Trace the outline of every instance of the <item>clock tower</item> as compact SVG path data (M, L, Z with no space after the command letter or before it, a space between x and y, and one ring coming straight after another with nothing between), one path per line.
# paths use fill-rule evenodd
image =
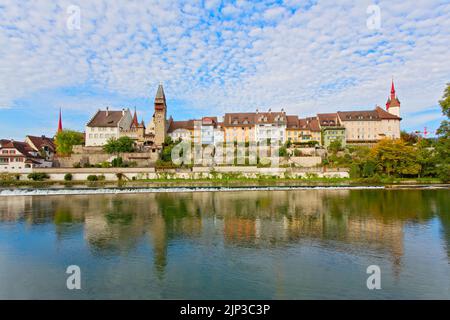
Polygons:
M167 123L166 119L167 111L166 100L162 84L159 84L154 102L154 123L155 139L154 141L156 146L162 146L165 140L167 131Z

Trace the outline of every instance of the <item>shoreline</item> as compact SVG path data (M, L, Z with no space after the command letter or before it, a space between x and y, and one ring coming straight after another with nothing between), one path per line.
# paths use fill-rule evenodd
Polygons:
M120 194L174 192L216 192L239 191L270 191L303 190L341 190L382 189L386 190L393 189L450 189L450 184L445 184L430 180L429 182L415 179L406 179L394 181L373 183L359 179L291 179L287 180L281 179L267 179L261 180L249 179L223 181L203 180L180 180L172 181L168 180L154 181L133 181L114 183L107 181L88 182L82 181L72 181L68 182L54 181L19 181L21 184L0 185L0 197L27 195L68 195L91 194Z

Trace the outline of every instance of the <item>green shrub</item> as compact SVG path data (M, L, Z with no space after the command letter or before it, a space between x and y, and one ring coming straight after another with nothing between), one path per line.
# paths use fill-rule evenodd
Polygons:
M78 162L76 163L74 163L73 166L75 168L81 168L81 164Z
M66 175L65 173L64 180L67 181L71 181L73 177L71 173L67 173Z
M303 155L302 154L301 150L297 149L294 149L294 155L295 157L299 157Z
M121 157L118 157L114 158L111 162L111 166L114 167L122 167L123 163L123 159Z
M87 178L87 180L92 182L94 181L98 181L98 177L95 175L89 175Z
M31 173L28 175L28 179L30 179L34 181L42 181L49 178L48 174L44 173L40 173L36 172L35 173Z

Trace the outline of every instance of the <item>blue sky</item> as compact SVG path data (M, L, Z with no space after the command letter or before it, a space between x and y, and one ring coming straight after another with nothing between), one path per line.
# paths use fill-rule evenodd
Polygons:
M450 77L448 54L450 46L450 2L441 0L391 1L358 0L354 1L212 1L17 1L3 0L0 7L0 138L23 139L26 134L53 136L56 129L58 112L62 107L64 127L81 130L98 108L137 108L139 117L148 123L152 114L153 99L158 83L163 82L168 100L169 115L181 120L207 115L219 115L232 111L277 110L284 108L288 113L308 116L323 112L363 109L370 109L377 105L384 107L390 88L390 80L394 77L398 96L401 102L402 130L422 130L425 125L433 133L442 118L438 102ZM373 5L380 10L379 20L374 16ZM370 27L370 21L379 21L379 25Z

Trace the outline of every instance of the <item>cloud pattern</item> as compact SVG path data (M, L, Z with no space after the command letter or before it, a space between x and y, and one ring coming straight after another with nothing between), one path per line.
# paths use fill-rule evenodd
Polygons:
M303 116L328 111L363 108L371 108L376 104L383 106L389 93L390 79L394 75L404 117L416 117L410 124L421 124L419 117L432 118L427 110L437 115L436 105L441 96L446 82L450 81L449 47L450 39L450 2L437 0L393 1L293 1L224 1L216 0L194 1L153 0L145 1L18 1L4 0L0 6L0 108L17 108L24 101L33 101L35 96L47 95L46 101L51 101L49 108L65 107L89 114L108 103L98 92L108 92L124 101L137 98L152 99L157 85L162 80L169 98L174 100L168 112L177 116L177 108L191 110L192 116L199 114L219 115L226 111L246 111L258 109L284 109ZM372 30L367 27L367 6L377 4L381 11L381 28ZM80 7L80 29L69 29L66 22L72 15L66 11L72 4ZM76 92L84 95L78 99Z

